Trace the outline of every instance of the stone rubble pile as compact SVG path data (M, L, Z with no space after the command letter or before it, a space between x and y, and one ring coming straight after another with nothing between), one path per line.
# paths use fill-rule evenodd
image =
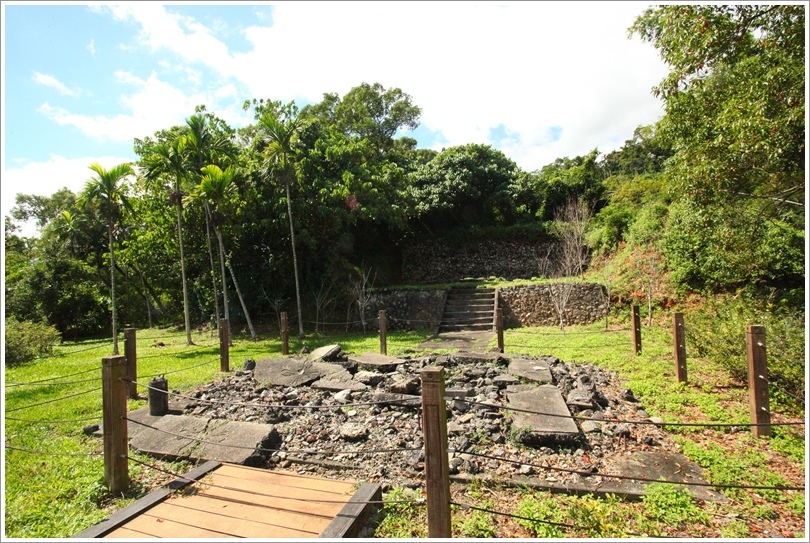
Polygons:
M549 466L586 472L605 471L611 456L633 449L640 450L661 447L662 433L656 425L609 421L650 421L630 391L621 388L616 375L590 364L570 365L554 357L509 357L493 353L471 357L463 354L399 359L395 366L379 366L383 372L351 361L351 357L338 351L332 362L353 387L314 388L312 382L293 386L277 386L257 381L255 375L263 365L282 365L282 361L262 360L224 379L195 388L184 414L273 425L279 436L278 451L265 453L266 466L286 468L335 476L380 483L385 488L392 486L419 486L424 478L424 455L421 425L420 370L427 366L444 366L447 405L449 465L451 474L487 474L498 477L529 475L551 482L575 482L580 475L542 469ZM539 385L509 371L525 364L541 369L548 368L550 383L558 388L572 415L589 419L577 422L579 430L575 440L567 445L527 446L526 429L512 425L513 414L506 408L508 392ZM543 413L543 405L536 405L536 410ZM508 461L485 457L505 457Z

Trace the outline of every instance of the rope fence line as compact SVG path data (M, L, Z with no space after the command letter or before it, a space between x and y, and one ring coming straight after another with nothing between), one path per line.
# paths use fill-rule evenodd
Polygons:
M10 420L22 422L47 424L54 423L67 423L84 422L95 421L99 420L99 417L92 417L81 419L26 419L11 417L5 417L6 420Z
M74 381L60 382L34 383L8 383L5 385L11 387L18 386L43 386L66 385L77 384L81 383L97 381L102 378L99 375L99 377L88 379Z
M44 451L38 451L9 445L5 445L5 450L14 450L31 454L35 455L48 456L82 457L86 457L103 456L103 452L87 453L59 453Z
M208 488L216 488L244 493L262 497L272 498L311 503L346 503L346 500L334 500L303 498L296 498L288 496L281 496L255 491L225 486L203 481L200 479L191 479L186 477L133 458L128 457L128 460L147 467L173 476L189 483L199 483ZM382 505L394 503L406 503L423 504L427 502L424 498L410 500L395 500L387 501L383 500L361 501L353 501L352 504L377 504ZM252 502L251 505L259 505Z
M159 376L163 376L198 368L203 366L207 366L212 364L212 362L217 362L219 359L212 359L195 365L179 369L166 372L161 372L149 375L140 376L146 378ZM134 383L139 384L140 383Z
M91 369L84 370L70 374L32 381L24 383L6 383L6 386L23 386L37 384L58 379L61 379L87 373L94 371L98 371L98 368L89 368Z
M514 464L526 465L546 470L575 474L587 477L600 477L636 481L655 483L690 486L709 487L727 489L772 490L805 490L805 488L796 486L786 485L737 485L691 482L670 481L663 479L654 479L596 472L551 466L546 466L539 464L514 460L499 456L488 455L463 451L458 451L454 449L448 449L449 452L469 454L472 456Z
M234 445L207 441L203 439L172 432L155 427L148 424L124 417L125 420L156 431L177 437L200 443L213 445L230 448L263 452L282 452L296 454L314 455L318 454L326 456L330 456L346 454L363 454L367 455L406 452L421 451L423 447L415 448L384 449L357 451L331 451L327 449L316 450L273 449L251 446Z
M157 353L144 356L138 356L138 361L146 359L159 357L164 356L174 356L183 354L194 351L199 351L205 349L218 348L220 344L216 344L204 345L196 345L190 348L185 349L177 352L163 353Z
M411 398L402 398L369 402L349 403L337 405L286 405L265 403L261 404L240 402L233 402L222 400L214 400L197 398L179 393L169 392L149 385L126 379L121 380L128 383L133 383L140 387L158 391L173 396L210 404L231 405L243 407L252 407L272 409L289 409L340 410L345 407L361 407L383 405L398 404L402 402L410 402L421 401L421 397Z
M102 390L102 387L98 387L93 389L92 389L69 395L58 398L53 399L38 403L5 410L6 413L13 412L21 410L39 406L51 403L94 392Z
M532 518L475 506L451 501L450 504L468 510L474 510L507 517L522 520L549 525L583 530L587 530L587 528L583 526L578 526L573 524L563 523ZM647 537L643 534L628 532L624 532L625 535L640 537ZM656 536L661 537L668 538L668 536Z
M770 426L805 426L805 421L788 422L776 423L778 422L760 423L689 423L667 422L656 422L649 420L635 420L611 419L577 416L543 412L489 403L478 402L470 400L462 399L457 401L479 406L545 416L551 417L571 419L579 421L591 421L607 423L622 423L646 425L682 427L747 427Z
M632 332L632 329L607 330L595 331L580 331L558 332L535 332L531 330L523 330L516 328L505 328L505 332L507 329L510 333L520 335L533 335L554 336L565 337L571 335L600 335L616 333L623 333Z

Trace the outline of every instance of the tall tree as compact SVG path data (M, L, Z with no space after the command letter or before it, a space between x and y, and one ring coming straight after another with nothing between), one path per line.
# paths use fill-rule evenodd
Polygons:
M192 197L208 202L207 208L219 245L220 268L223 288L223 300L225 311L225 317L230 326L230 322L227 296L226 261L222 229L225 215L223 206L236 191L234 180L237 172L231 165L223 171L218 165L206 165L201 170L203 177L192 193ZM239 297L253 340L258 339L246 306L239 290L233 268L229 266L236 290Z
M303 317L301 299L299 274L292 209L290 188L297 178L293 150L302 122L294 103L290 103L283 107L278 107L277 103L269 103L267 108L260 101L256 106L258 116L258 123L263 131L265 142L265 154L269 162L269 171L278 176L285 188L292 249L298 318L299 336L304 338Z
M89 168L95 172L96 176L87 181L82 197L85 202L96 202L107 217L107 223L109 246L112 325L113 347L113 355L119 355L117 331L115 289L115 267L114 232L116 223L121 217L122 211L129 206L126 188L124 181L127 177L132 176L134 172L131 163L122 163L108 170L97 163L92 163Z
M205 107L200 107L196 114L187 119L186 150L191 167L190 171L193 181L198 184L202 175L201 171L204 166L212 164L223 166L228 163L235 153L235 149L231 140L232 131L225 123L211 114L204 111ZM211 214L208 201L204 200L207 240L213 287L216 316L217 323L220 313L217 292L216 274L210 234L210 218ZM226 288L223 283L223 293ZM228 311L226 306L226 319Z
M191 324L188 291L186 275L186 266L183 239L183 187L187 174L188 165L185 160L186 148L186 137L181 135L168 142L160 142L152 149L152 153L144 157L147 179L154 182L166 175L172 179L173 187L170 193L169 201L176 209L178 239L183 297L184 320L187 345L193 345L191 334Z

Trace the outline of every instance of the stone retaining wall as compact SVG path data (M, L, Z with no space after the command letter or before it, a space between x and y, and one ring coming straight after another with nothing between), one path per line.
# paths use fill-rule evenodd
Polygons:
M545 284L500 288L499 302L504 314L504 328L512 328L530 326L554 326L559 324L559 318L549 290L563 287L566 284ZM589 324L604 318L608 308L606 289L599 283L569 283L572 290L565 307L564 315L566 324Z
M402 282L428 284L432 283L455 282L468 277L476 278L501 277L509 279L522 278L528 279L542 276L540 268L542 257L546 256L551 245L546 242L536 242L486 239L471 243L457 245L439 240L433 240L428 243L415 244L403 249L402 270Z
M391 290L385 289L372 292L370 300L365 312L367 329L379 329L378 316L380 310L386 310L387 324L387 330L415 330L420 329L437 330L441 320L447 295L447 291L443 289L401 290ZM362 326L357 324L356 329Z

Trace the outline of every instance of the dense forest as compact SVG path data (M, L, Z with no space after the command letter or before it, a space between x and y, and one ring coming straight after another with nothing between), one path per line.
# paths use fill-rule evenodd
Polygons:
M122 327L173 324L189 330L223 316L254 334L257 325L275 326L279 311L288 311L302 335L313 328L314 314L345 313L353 284L374 278L378 287L398 282L395 263L403 247L414 239L442 239L460 232L547 240L564 233L565 209L575 202L586 220L582 234L589 252L589 277L610 284L614 298L638 301L646 291L651 304L672 305L699 298L706 323L722 313L734 322L758 318L780 332L790 356L803 358L805 262L805 27L803 6L678 6L653 7L640 15L628 32L656 47L671 72L653 91L663 102L666 114L654 125L639 127L620 149L605 154L594 148L576 157L562 157L536 171L524 171L498 149L475 143L436 151L418 148L418 141L400 134L419 126L420 108L404 90L364 82L343 95L325 94L321 102L302 106L269 99L246 100L255 123L235 130L202 104L180 124L133 141L138 161L109 169L89 164L87 187L78 194L64 188L48 197L18 194L12 216L5 218L5 259L6 333L26 323L46 323L67 339L107 334ZM17 224L35 218L40 236L21 238Z

